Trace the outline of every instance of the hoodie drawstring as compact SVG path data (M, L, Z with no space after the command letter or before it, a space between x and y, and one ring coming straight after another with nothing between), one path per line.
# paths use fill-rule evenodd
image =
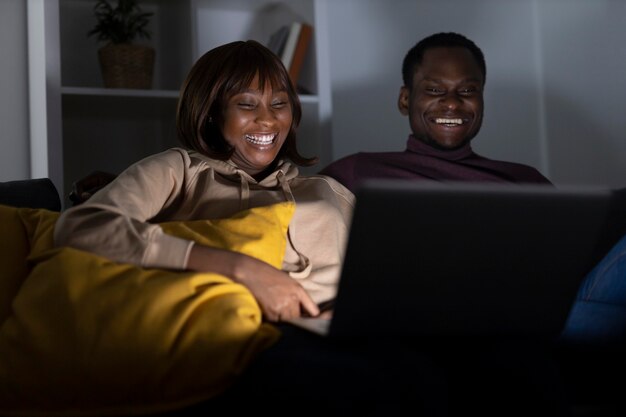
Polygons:
M286 201L292 202L295 203L295 199L292 192L288 182L285 178L283 171L278 171L276 176L277 180L281 187Z
M240 210L246 210L250 208L250 201L249 203L250 192L249 183L245 177L246 176L239 174L241 188L240 189L241 194L240 205Z
M296 233L293 221L288 227L287 236L291 246L297 254L299 259L298 264L298 271L293 271L289 272L290 276L294 278L304 278L310 275L312 269L312 265L308 257L304 255L297 249L291 236ZM279 171L277 174L277 180L283 191L286 200L295 203L295 198L287 181L283 172Z

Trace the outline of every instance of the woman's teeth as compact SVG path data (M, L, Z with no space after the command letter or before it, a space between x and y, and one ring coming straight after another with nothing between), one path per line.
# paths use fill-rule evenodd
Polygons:
M267 145L272 144L276 136L276 134L270 134L266 135L245 135L246 140L256 145Z

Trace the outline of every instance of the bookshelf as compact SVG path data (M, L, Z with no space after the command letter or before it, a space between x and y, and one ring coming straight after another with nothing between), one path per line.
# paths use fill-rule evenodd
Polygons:
M141 8L155 13L150 24L151 39L143 42L152 45L157 51L152 90L104 89L97 57L97 42L86 34L96 21L91 11L95 0L28 0L29 36L46 53L31 60L30 67L43 66L43 70L30 76L31 95L45 97L39 106L31 106L31 119L36 126L31 129L31 147L35 148L32 160L46 160L41 175L50 176L65 197L65 205L72 182L98 169L117 173L136 160L178 144L175 137L175 112L180 85L194 61L206 51L223 43L243 39L254 39L267 44L272 33L282 26L298 20L314 28L297 81L309 93L300 95L303 108L303 117L299 131L299 147L302 154L320 156L320 166L301 170L306 174L314 173L330 161L331 150L330 133L331 105L328 54L326 0L142 0ZM38 117L41 111L46 117Z

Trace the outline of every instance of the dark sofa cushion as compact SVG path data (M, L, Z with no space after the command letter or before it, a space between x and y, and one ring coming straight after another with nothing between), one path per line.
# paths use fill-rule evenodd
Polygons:
M14 181L0 182L0 204L17 207L42 208L54 211L61 211L61 203L58 191L52 181L48 178L38 178L36 179L18 180Z

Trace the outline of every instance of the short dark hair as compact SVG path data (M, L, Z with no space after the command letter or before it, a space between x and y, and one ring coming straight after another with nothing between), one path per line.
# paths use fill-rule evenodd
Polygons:
M214 159L227 160L232 156L234 149L223 136L220 128L223 124L223 108L231 97L247 89L258 73L259 88L264 89L268 82L273 89L286 91L290 102L293 118L291 128L283 145L277 156L288 158L298 165L309 166L317 163L318 157L306 158L300 155L296 146L296 129L301 119L302 111L298 95L280 58L263 45L253 40L230 42L210 50L198 59L191 69L182 86L176 114L176 124L179 141L184 145Z
M460 34L452 32L441 32L429 36L421 40L408 51L403 61L402 68L402 74L404 85L412 89L413 75L423 60L424 53L429 49L441 47L447 48L452 47L460 47L469 50L475 59L481 70L483 75L483 84L486 80L486 65L484 55L480 48L472 41L466 37Z

